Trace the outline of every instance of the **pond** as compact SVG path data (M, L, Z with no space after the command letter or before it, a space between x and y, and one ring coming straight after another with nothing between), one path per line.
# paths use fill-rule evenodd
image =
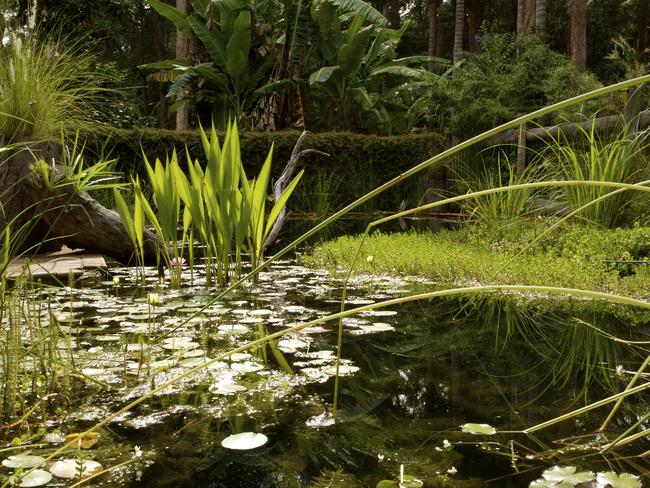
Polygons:
M184 270L185 287L175 290L159 285L156 271L150 268L142 284L132 268L112 268L109 276L94 278L72 287L43 287L29 291L40 298L25 308L42 327L57 326L61 332L57 348L74 373L60 395L47 398L49 416L43 433L23 442L20 450L7 453L47 455L65 439L62 435L83 431L138 398L181 374L186 376L103 426L92 444L67 457L96 460L110 470L88 482L91 486L210 487L355 487L398 486L400 471L421 481L427 486L470 487L481 486L526 487L547 468L560 464L593 471L606 470L635 472L635 463L595 456L590 437L580 437L596 430L607 414L607 408L576 417L534 434L471 435L459 429L465 423L489 424L502 431L519 431L623 389L645 356L643 351L603 334L631 340L647 329L647 318L623 307L598 309L587 302L516 296L430 300L368 311L344 319L337 420L332 415L338 323L318 325L190 371L228 350L277 331L339 311L342 280L325 271L311 270L284 260L260 275L258 280L205 307L217 290L205 288L202 267ZM437 287L435 283L412 277L359 276L351 280L346 307L353 308ZM621 432L633 427L646 407L637 396L624 403L617 427ZM231 445L234 435L248 432L251 445ZM56 476L46 486L71 486L74 482Z

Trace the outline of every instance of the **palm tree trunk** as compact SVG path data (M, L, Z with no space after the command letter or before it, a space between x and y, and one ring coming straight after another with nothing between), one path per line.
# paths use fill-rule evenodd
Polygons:
M189 38L184 33L177 29L176 36L176 59L183 60L187 60L189 56L190 44ZM176 115L176 130L185 131L189 129L189 105L186 104L177 110ZM176 8L185 14L189 13L189 4L188 0L176 0ZM183 96L183 93L179 93L179 97Z
M428 7L428 55L433 58L436 54L436 46L438 26L437 18L438 14L438 8L441 0L429 0ZM435 73L436 67L436 63L432 61L428 61L428 70Z
M546 29L547 17L546 0L536 0L536 16L535 23L538 35L543 39L545 37Z
M638 12L637 19L638 30L637 39L637 52L642 53L649 45L649 41L650 35L648 21L649 23L650 0L639 0L637 12Z
M523 32L524 7L525 0L517 0L517 11L516 30L517 34L522 34Z
M570 49L571 59L577 71L581 73L586 70L587 50L586 28L587 26L587 0L571 0L570 9L571 31Z
M462 59L465 15L465 0L456 0L455 27L454 34L453 57L453 63L457 63Z

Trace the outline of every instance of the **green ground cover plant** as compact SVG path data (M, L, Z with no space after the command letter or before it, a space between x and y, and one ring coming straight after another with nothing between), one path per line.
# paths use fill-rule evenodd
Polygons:
M482 226L438 232L374 233L363 244L361 255L373 257L357 261L355 272L380 274L421 275L443 284L465 285L502 283L539 284L586 288L645 297L650 279L650 227L619 228L610 230L565 224L545 235L531 247L526 247L551 226L552 220L524 220L518 223L511 222L496 230ZM302 257L302 261L311 266L348 267L362 237L344 236L318 245L311 254Z

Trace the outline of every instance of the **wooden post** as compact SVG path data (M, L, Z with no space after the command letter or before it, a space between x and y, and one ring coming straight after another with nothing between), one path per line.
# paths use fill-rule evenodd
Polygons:
M519 131L517 147L516 174L521 176L525 170L526 166L526 160L527 146L526 133L527 125L528 124L524 123L519 126Z

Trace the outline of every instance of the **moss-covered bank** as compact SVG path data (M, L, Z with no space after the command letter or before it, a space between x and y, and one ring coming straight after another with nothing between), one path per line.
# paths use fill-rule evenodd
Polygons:
M650 298L650 227L607 230L590 227L564 225L547 233L550 222L528 222L503 227L498 231L488 231L479 227L469 227L459 230L444 230L438 233L421 233L413 232L389 234L375 233L364 242L360 258L354 267L356 272L385 274L420 275L442 283L457 285L496 284L542 285L588 289L643 298ZM305 264L317 267L348 266L361 240L360 236L346 236L319 245L304 260Z

